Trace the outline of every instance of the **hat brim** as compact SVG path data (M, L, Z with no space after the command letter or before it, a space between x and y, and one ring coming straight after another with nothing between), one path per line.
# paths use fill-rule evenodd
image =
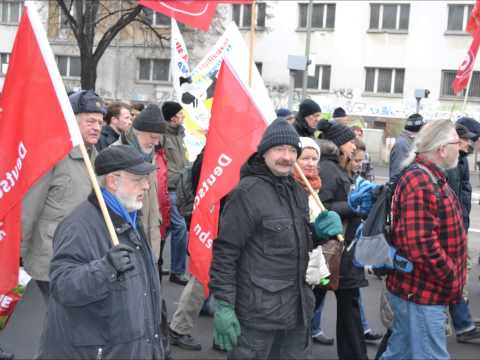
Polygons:
M147 162L143 162L143 163L135 165L126 169L123 170L130 173L131 173L135 175L148 175L156 169L154 165Z
M476 141L476 137L477 138L479 137L475 134L471 132L466 132L468 133L463 134L460 136L459 137L463 139Z

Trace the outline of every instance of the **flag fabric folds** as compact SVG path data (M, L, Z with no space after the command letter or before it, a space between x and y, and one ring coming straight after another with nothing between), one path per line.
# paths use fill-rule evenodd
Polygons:
M476 3L473 9L468 21L466 30L473 35L480 27L480 0L476 0Z
M167 0L163 1L159 0L138 0L138 3L146 7L170 17L174 18L179 22L183 23L192 27L200 29L204 31L208 31L211 22L215 14L217 5L221 3L242 4L251 4L254 0L209 0L205 1L199 0Z
M473 39L470 47L466 56L457 71L456 76L452 84L452 89L455 95L456 94L460 93L468 84L470 78L472 74L474 66L480 43L480 27L473 35Z
M18 269L20 229L19 210L21 199L35 181L45 173L56 163L67 155L72 148L80 143L82 139L60 75L44 29L33 3L26 2L13 47L0 101L0 141L1 145L0 168L0 220L2 224L0 246L2 269L0 273L0 293L11 290L18 280ZM3 257L8 255L12 261L5 263Z

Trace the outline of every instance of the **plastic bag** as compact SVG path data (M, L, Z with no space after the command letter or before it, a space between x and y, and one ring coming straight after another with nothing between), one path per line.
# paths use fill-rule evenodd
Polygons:
M8 321L15 308L17 303L23 296L26 287L31 278L22 268L20 268L19 275L19 281L17 286L9 292L5 294L0 294L0 330L4 328Z

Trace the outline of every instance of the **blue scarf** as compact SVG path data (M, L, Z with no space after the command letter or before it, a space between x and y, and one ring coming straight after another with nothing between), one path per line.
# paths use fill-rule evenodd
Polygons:
M101 191L106 203L107 207L111 210L116 214L126 221L136 230L137 211L128 212L124 207L119 201L116 196L102 187Z

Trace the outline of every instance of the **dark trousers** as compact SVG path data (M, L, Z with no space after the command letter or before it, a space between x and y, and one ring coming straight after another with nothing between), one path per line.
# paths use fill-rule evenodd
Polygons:
M42 281L36 280L36 283L38 287L39 288L43 298L44 299L46 304L48 305L49 293L50 295L49 288L49 282L47 281Z
M379 360L382 355L385 351L387 347L389 338L392 334L392 330L391 329L387 329L387 331L383 337L381 342L377 350L377 352L375 356L375 360Z
M299 359L306 360L311 359L312 355L311 350L311 342L309 326L299 326L294 329L288 330L260 330L247 327L241 325L241 334L238 340L238 344L227 356L227 360L241 360L292 359Z
M337 325L336 329L337 347L338 356L340 360L363 360L368 359L361 320L360 314L359 291L358 287L353 289L338 289L335 293L337 300Z

